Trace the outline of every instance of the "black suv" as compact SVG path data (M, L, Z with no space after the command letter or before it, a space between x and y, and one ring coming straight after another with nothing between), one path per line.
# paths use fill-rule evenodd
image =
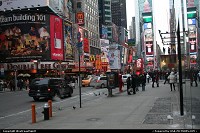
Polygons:
M67 97L67 96L71 97L73 92L73 88L68 84L64 78L36 78L32 80L30 84L29 89L28 95L31 97L33 97L34 100L37 101L42 97L48 99L53 99L56 95L61 98Z

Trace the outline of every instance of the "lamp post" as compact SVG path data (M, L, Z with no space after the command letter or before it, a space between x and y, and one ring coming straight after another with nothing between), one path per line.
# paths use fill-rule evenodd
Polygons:
M80 63L80 49L82 46L81 38L81 34L79 31L77 34L77 39L78 41L77 46L78 50L78 54L79 68L79 73L78 71L79 79L78 77L79 81L79 91L80 105L80 109L81 107L81 82L80 71L81 73L80 66L81 68Z

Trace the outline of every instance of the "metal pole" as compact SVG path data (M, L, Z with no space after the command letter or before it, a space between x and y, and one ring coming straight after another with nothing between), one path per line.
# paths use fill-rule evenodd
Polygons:
M14 69L15 79L15 92L17 89L17 69Z
M181 116L184 115L183 104L183 92L182 77L182 65L181 61L182 63L181 58L181 52L180 37L180 30L179 19L178 21L178 25L177 34L178 48L178 59L179 65L178 63L179 73L179 83L180 87L179 85L180 89L180 112Z
M80 47L78 47L78 51L79 59L79 90L80 104L80 109L81 107L81 78L80 74L81 70L80 69Z

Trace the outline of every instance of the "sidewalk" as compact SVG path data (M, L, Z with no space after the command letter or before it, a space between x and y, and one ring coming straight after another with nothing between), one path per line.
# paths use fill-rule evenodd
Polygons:
M145 91L141 91L142 89L140 86L139 91L133 95L127 95L126 91L126 87L123 88L124 92L120 93L118 92L118 88L113 90L113 97L109 97L104 94L97 96L96 100L94 100L82 105L82 109L77 105L76 109L70 108L64 109L59 111L53 112L53 117L50 117L50 120L44 120L43 117L37 119L37 123L31 123L31 120L27 122L16 125L9 128L10 129L200 129L199 123L195 124L185 120L189 115L180 116L179 103L179 92L177 88L176 91L170 91L170 87L169 84L163 84L163 81L160 81L160 87L151 88L151 83L147 84ZM169 115L173 117L173 120L166 119ZM196 116L196 119L200 120L200 118ZM200 116L199 113L197 116Z

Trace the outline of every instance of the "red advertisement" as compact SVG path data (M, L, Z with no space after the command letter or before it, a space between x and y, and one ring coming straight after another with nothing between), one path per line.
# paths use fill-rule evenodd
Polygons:
M190 49L190 53L195 52L197 52L197 45L196 40L198 39L194 38L189 38Z
M83 41L83 48L85 53L89 53L89 49L90 50L88 38L84 38Z
M145 42L146 48L146 55L153 55L154 54L153 49L153 42Z
M76 21L78 25L83 25L84 23L84 12L79 12L77 13L76 14Z
M64 58L64 52L63 48L64 50L63 35L63 24L62 19L57 16L51 15L50 18L50 27L51 43L51 59L54 60L63 60Z

